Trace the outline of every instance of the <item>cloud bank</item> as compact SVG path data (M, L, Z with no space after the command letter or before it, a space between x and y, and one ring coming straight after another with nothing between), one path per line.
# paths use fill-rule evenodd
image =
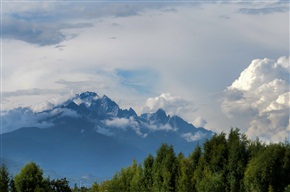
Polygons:
M248 127L245 131L247 135L251 138L259 137L266 140L275 142L280 141L284 141L288 136L287 131L290 131L289 124L289 110L290 106L289 99L290 95L289 88L289 57L282 57L275 61L266 58L253 60L251 63L229 87L224 91L225 97L222 103L222 111L230 117L238 118L241 117L245 117L249 118L249 123Z
M123 130L127 130L127 128L130 128L135 131L137 135L141 136L146 137L146 134L143 134L141 131L141 129L138 122L132 117L128 118L116 118L108 120L104 120L103 123L107 126L115 128L118 128Z
M15 109L4 112L1 114L2 122L1 132L4 133L13 131L23 127L33 127L46 128L54 126L54 123L49 120L49 117L59 115L59 117L65 117L63 116L77 118L80 116L74 111L69 109L62 108L64 109L58 108L52 110L40 112L36 112L31 109L31 108L26 107L24 108L20 107Z

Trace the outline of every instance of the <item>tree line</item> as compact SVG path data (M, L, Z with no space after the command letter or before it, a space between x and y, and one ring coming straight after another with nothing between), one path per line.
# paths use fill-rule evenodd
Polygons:
M134 160L131 165L122 169L113 176L112 179L104 181L99 184L96 182L89 188L84 187L80 188L76 186L70 189L68 181L65 178L56 180L52 180L43 177L43 171L33 162L26 164L15 177L11 177L3 164L0 171L0 191L3 192L72 192L100 192L104 191L113 192L216 192L290 192L290 146L289 142L265 144L258 139L254 141L249 140L244 134L240 134L239 129L231 129L227 137L226 133L215 134L201 146L197 145L191 154L186 157L183 153L175 154L173 146L162 143L155 156L149 154L141 164Z
M116 192L119 191L125 191L132 192L136 191L157 192L243 192L290 192L290 146L288 142L267 144L263 143L257 139L253 141L248 140L244 134L240 134L239 129L231 129L228 136L224 133L214 135L201 146L197 146L191 154L187 157L180 153L176 155L172 146L163 143L158 150L155 157L149 154L140 165L134 160L131 166L122 169L117 173L106 183L108 191Z

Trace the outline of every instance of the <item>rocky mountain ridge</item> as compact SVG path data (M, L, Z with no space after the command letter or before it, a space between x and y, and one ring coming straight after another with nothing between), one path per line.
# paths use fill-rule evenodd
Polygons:
M99 96L93 92L85 92L76 95L68 100L47 110L35 113L28 108L24 110L19 110L18 116L32 113L34 126L20 127L13 131L1 134L2 150L1 152L3 161L7 162L9 168L17 170L16 165L21 165L33 160L40 165L50 177L67 177L73 183L81 180L85 183L91 184L94 180L102 180L111 176L122 167L129 165L133 159L141 160L150 153L154 154L155 152L162 143L167 143L173 145L176 151L187 154L193 150L197 143L201 143L212 136L213 132L202 128L197 128L187 122L177 115L169 116L163 109L159 109L154 113L146 113L138 116L132 108L128 109L122 109L113 101L107 96ZM3 122L5 123L7 116L3 115Z

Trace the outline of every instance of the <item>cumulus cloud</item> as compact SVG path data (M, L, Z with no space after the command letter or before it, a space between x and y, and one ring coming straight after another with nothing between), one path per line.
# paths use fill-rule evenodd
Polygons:
M194 120L193 124L198 127L205 127L205 126L207 123L207 121L203 118L200 116L199 116Z
M290 94L289 89L289 57L282 57L275 61L266 58L253 60L249 66L241 73L239 78L232 83L225 91L225 97L222 103L222 111L230 117L238 118L246 115L249 119L249 127L245 130L247 135L251 138L259 136L261 138L270 141L283 141L287 136L287 128L289 131L289 106L290 108L289 98Z
M174 114L178 115L184 112L194 111L196 110L193 106L193 104L188 101L185 100L178 96L174 96L170 93L162 93L161 95L153 98L148 98L144 107L143 108L143 112L146 113L150 112L154 112L161 108L165 110L168 114L172 115Z
M183 138L188 142L193 142L201 139L205 137L207 135L199 131L197 132L194 134L193 134L190 132L182 134L181 135L182 139Z

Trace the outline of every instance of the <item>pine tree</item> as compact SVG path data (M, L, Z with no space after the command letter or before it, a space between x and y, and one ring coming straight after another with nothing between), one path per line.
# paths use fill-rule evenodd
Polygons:
M177 170L176 159L173 147L165 144L162 144L160 148L158 149L156 157L154 161L153 168L153 191L161 191L159 192L168 191L174 191L176 188L176 180Z
M182 159L182 157L179 157L177 158L179 163L179 174L177 182L177 191L180 192L189 191L194 192L194 187L192 184L193 170L193 166L190 162L189 158L185 158L184 155Z
M248 141L245 135L240 135L239 130L240 129L231 129L229 134L228 137L228 149L229 153L228 166L228 175L227 179L230 191L233 192L240 191L244 191L243 180L244 174L248 160L249 155L247 149Z
M143 172L141 178L141 191L145 191L149 192L153 190L153 175L152 177L153 170L154 158L150 153L144 161L143 164Z
M100 192L100 187L97 182L94 182L90 189L90 192Z
M247 191L266 191L270 190L275 191L282 191L289 185L290 181L290 175L289 177L290 170L289 157L290 159L289 152L290 148L281 144L270 144L262 150L253 158L249 162L246 170L244 179L245 183L245 187Z
M71 190L69 186L69 182L65 179L67 178L60 178L62 179L58 179L50 181L50 185L53 191L56 192L71 192Z
M14 180L15 179L11 176L9 184L10 192L17 192Z
M9 188L9 173L5 165L3 163L0 169L0 191L3 192L8 192Z

